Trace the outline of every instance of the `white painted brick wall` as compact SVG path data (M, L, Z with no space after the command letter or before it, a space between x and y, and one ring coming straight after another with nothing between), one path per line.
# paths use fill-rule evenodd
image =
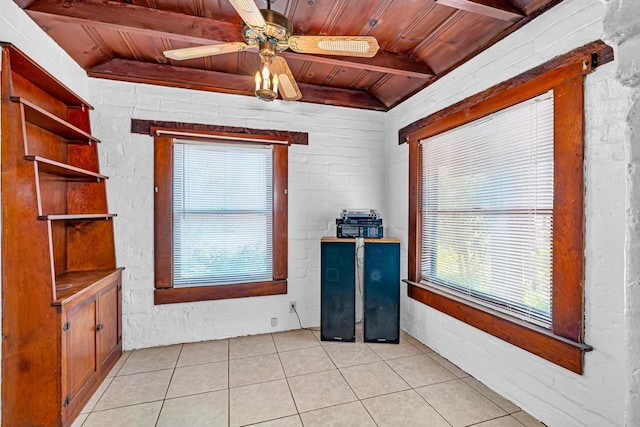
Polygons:
M123 285L124 348L128 349L276 331L298 328L297 318L288 312L288 301L296 300L303 326L319 326L320 290L319 257L320 237L335 234L335 219L343 207L364 206L384 210L386 162L384 155L384 114L357 110L278 101L267 104L254 98L90 79L89 84L92 101L96 107L91 116L94 132L103 143L99 146L102 171L112 178L107 183L110 210L118 213L115 223L118 264L125 266ZM153 138L130 134L130 118L152 119L309 132L309 146L293 145L289 150L289 295L153 306ZM278 327L272 328L269 321L273 316L279 319Z
M627 353L626 364L625 426L640 426L640 264L638 260L640 256L640 2L620 0L612 0L607 5L607 13L604 20L605 39L615 46L617 77L621 83L632 90L634 103L626 116L622 111L619 117L626 117L627 131L625 141L625 161L628 172L626 183L627 189L626 212L626 227L627 235L625 249L626 262L624 296L625 317L624 322L626 349Z
M635 85L635 101L628 117L630 128L627 153L627 158L629 174L627 181L628 190L626 255L627 263L625 286L625 324L627 353L626 380L627 378L625 422L627 426L640 425L640 265L638 261L640 257L640 87Z
M586 168L585 339L596 349L585 356L585 375L578 376L405 297L402 302L402 326L440 353L550 426L567 427L623 426L625 383L624 302L625 181L626 169L624 147L626 125L623 119L631 104L630 91L615 81L615 65L607 64L586 79L586 117L585 156ZM397 132L399 128L538 65L547 60L602 37L602 22L606 5L596 0L566 0L528 25L525 31L516 32L387 114L387 210L389 227L402 239L403 276L406 277L408 147L397 143Z

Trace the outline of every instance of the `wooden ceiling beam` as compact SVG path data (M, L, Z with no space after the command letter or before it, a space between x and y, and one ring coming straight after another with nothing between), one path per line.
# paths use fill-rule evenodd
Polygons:
M78 0L62 2L58 0L46 0L35 3L25 10L29 16L42 25L48 20L68 24L82 25L151 36L159 37L191 43L210 44L214 42L226 42L241 41L242 25L219 20L178 13L113 1L89 0Z
M303 83L297 83L303 96L299 101L321 104L379 111L386 111L390 108L374 97L363 91L324 86L315 85Z
M505 21L515 22L525 17L523 13L508 0L436 0L436 3L458 9L487 16Z
M87 70L87 74L92 77L151 84L200 90L242 95L252 94L255 84L252 77L192 68L179 67L170 65L140 62L138 61L115 58Z
M87 74L92 77L165 86L217 92L241 95L254 96L254 80L252 76L247 76L161 64L145 63L132 60L118 59L113 59L89 69ZM382 102L362 91L328 87L298 83L304 97L299 101L321 104L384 111L388 109Z
M77 0L66 2L55 0L43 0L32 5L26 11L35 21L45 26L48 20L68 24L90 26L112 30L199 44L212 44L218 42L242 41L242 26L224 21L178 13L113 1L89 0ZM340 66L355 69L362 69L416 78L431 79L435 73L425 64L413 61L405 55L381 51L373 58L362 58L335 56L326 56L303 54L286 51L282 55L288 58Z
M331 65L334 65L383 73L387 73L421 79L431 79L435 74L432 69L423 63L413 61L405 55L393 53L394 52L379 51L374 58L343 57L305 54L289 51L285 51L280 54L288 59L309 61Z

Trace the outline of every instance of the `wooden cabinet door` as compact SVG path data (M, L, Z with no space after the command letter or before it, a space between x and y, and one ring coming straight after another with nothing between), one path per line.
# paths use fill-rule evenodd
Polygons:
M120 330L120 320L121 300L119 286L120 281L116 280L111 284L100 291L99 296L99 313L97 326L98 354L98 360L101 367L106 367L111 361L114 351L118 351L121 333Z
M97 301L95 295L68 309L66 315L66 323L63 327L66 331L66 358L61 362L66 365L67 387L67 405L71 404L85 386L89 387L95 382L98 369L96 339L96 321L98 312Z

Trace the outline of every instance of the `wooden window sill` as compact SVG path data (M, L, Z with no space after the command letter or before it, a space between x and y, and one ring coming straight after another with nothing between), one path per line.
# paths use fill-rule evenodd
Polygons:
M580 374L582 373L582 361L583 353L594 349L589 345L572 341L564 337L556 335L546 329L517 318L456 296L426 284L403 280L408 286L408 296L467 324L554 363Z
M191 302L249 297L287 294L287 280L275 280L277 281L223 285L157 289L154 292L154 305Z

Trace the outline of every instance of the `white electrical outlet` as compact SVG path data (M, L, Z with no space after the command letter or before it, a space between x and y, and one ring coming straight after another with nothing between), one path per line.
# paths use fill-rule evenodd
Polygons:
M291 313L295 313L297 312L297 308L296 301L290 301L289 304L289 312Z
M278 325L278 318L274 317L275 318L271 318L271 326L274 327Z

